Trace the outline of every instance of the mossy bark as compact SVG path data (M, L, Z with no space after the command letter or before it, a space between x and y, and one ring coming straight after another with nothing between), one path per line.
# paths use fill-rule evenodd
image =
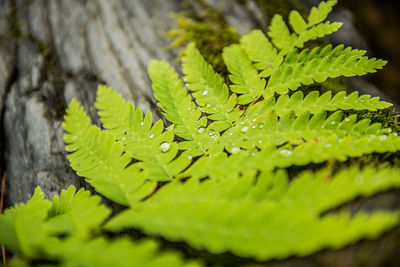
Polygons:
M73 172L68 163L62 139L63 130L61 125L65 107L74 96L82 103L96 124L98 120L93 104L98 83L105 83L117 90L127 99L142 107L145 112L152 111L156 120L159 114L146 70L150 59L155 58L173 62L180 52L175 49L164 49L172 43L166 37L166 33L175 27L175 22L170 13L189 12L193 20L203 23L200 28L205 35L202 43L208 43L213 30L218 31L209 45L200 47L220 71L225 71L220 57L216 56L226 44L237 42L238 36L254 28L265 28L273 12L277 7L282 14L282 7L292 8L292 1L287 5L279 1L237 1L233 0L192 2L187 3L177 0L66 1L36 0L31 1L15 0L5 0L0 3L0 89L2 172L7 171L7 198L9 206L29 199L38 184L49 198L70 185L90 187ZM368 252L394 243L393 239L399 240L397 230L376 241L365 242L336 251L325 251L309 257L262 264L254 263L246 259L237 259L229 255L221 261L221 265L230 265L235 262L247 266L378 266L393 259L396 252L393 245L378 256ZM296 6L306 7L306 1L296 1ZM203 255L197 251L189 254L196 256ZM202 38L201 34L194 37Z

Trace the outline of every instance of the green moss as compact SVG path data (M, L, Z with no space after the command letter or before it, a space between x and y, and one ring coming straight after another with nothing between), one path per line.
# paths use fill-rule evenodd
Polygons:
M393 132L395 132L399 133L400 131L399 115L395 110L391 108L381 110L377 111L361 111L357 112L358 117L361 119L369 119L374 123L381 123L383 127L387 128L391 128Z
M174 15L177 23L176 29L171 30L168 34L169 37L174 40L170 47L170 48L181 47L190 42L195 42L198 48L208 63L212 65L216 72L220 73L222 76L227 77L227 70L222 58L222 52L223 48L239 41L239 36L236 30L229 26L223 15L215 9L201 1L195 4L200 5L201 11L195 12L189 1L188 6L188 11L177 14Z

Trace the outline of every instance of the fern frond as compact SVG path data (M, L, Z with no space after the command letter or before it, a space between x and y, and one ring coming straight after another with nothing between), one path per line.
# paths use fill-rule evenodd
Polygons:
M175 134L187 140L194 140L198 134L198 127L206 127L207 121L204 116L200 122L199 120L201 116L201 111L191 99L183 85L183 84L175 70L167 63L157 60L152 60L149 65L148 72L153 84L152 85L155 97L158 101L158 105L163 111L165 118L174 124L173 131Z
M44 194L39 187L37 187L31 199L25 204L20 204L11 208L6 210L4 214L0 214L0 243L4 244L6 248L20 254L26 255L26 257L36 258L39 256L37 246L48 241L48 237L46 234L46 230L43 224L47 217L48 213L51 208L51 204L50 201L44 199Z
M64 140L67 143L66 150L71 153L67 156L73 169L81 176L85 177L88 182L100 193L120 204L125 205L133 204L137 200L146 196L154 190L155 182L148 182L145 175L139 169L136 165L129 165L132 159L127 153L123 154L123 144L115 140L114 136L101 130L95 126L89 125L90 121L82 106L74 98L68 107L63 125L65 131Z
M76 192L75 186L71 186L66 190L62 190L60 196L57 195L52 198L52 207L49 213L49 218L46 223L46 227L53 235L58 234L86 235L95 229L99 229L101 225L110 214L111 210L105 206L100 205L101 198L97 196L90 196L90 192L83 189L83 188Z
M305 42L323 37L337 31L342 25L342 23L334 22L333 23L329 22L322 23L327 17L332 8L338 1L334 0L325 2L321 2L318 8L313 7L308 18L308 22L305 21L298 11L292 10L289 15L289 23L292 27L295 33L290 33L289 29L283 19L281 15L276 15L272 18L268 33L276 47L280 49L280 55L287 55L293 48L297 47L302 48Z
M358 96L358 92L354 92L348 95L343 91L336 94L332 97L332 92L329 91L321 95L318 91L313 91L304 96L303 91L297 91L290 96L286 94L281 95L277 98L273 97L269 97L265 102L265 110L262 112L267 112L273 109L280 116L290 111L294 111L298 116L305 112L310 112L311 114L315 114L325 110L327 111L346 110L365 110L374 111L390 107L392 104L384 101L380 101L378 97L372 97L369 95L364 95Z
M190 148L190 153L191 157L203 154L213 142L211 142L208 133L210 129L206 129L207 125L207 119L205 116L201 117L202 113L200 109L196 107L195 103L191 99L178 75L170 65L164 62L154 60L150 62L148 71L153 84L153 88L155 96L158 101L158 105L162 108L164 116L171 122L174 124L172 131L177 135L185 139L183 148L187 150Z
M200 263L194 262L184 261L180 254L173 252L160 252L158 245L155 241L151 240L142 241L135 243L125 237L116 239L112 241L108 240L103 237L99 237L91 240L86 240L71 238L55 243L52 249L48 248L49 258L55 259L65 266L94 266L92 267L102 266L106 267L111 266L124 266L128 267L132 266L155 267L159 266L184 267L200 267Z
M325 20L330 12L331 12L333 7L337 4L337 0L330 0L326 1L322 1L319 5L318 7L313 7L310 12L308 19L308 26L312 26L317 24Z
M339 138L350 136L354 138L360 138L368 135L378 135L389 132L389 129L381 129L381 125L377 123L371 125L368 119L357 121L357 116L353 115L343 119L343 111L336 111L327 118L327 111L322 111L312 116L307 111L298 116L294 116L294 112L289 112L279 117L273 109L271 112L266 112L263 118L253 119L245 119L225 132L220 139L220 143L224 144L227 150L231 152L233 147L252 148L264 148L270 145L281 145L287 143L295 145L322 139L328 138L333 135Z
M312 27L309 29L301 33L298 38L296 42L295 46L301 48L303 47L305 42L312 40L313 40L324 37L324 36L329 35L335 32L340 29L343 24L341 23L336 22L330 23L332 22L325 22L327 23L322 23Z
M368 195L381 191L387 188L400 186L399 170L387 169L377 170L373 169L357 170L349 169L329 180L323 173L302 175L292 183L287 184L287 178L281 174L276 177L267 174L254 185L254 178L247 176L240 179L227 179L217 182L210 180L202 182L192 179L183 184L178 182L171 183L162 188L150 201L143 202L138 209L126 211L109 222L106 227L115 231L128 227L139 228L152 235L162 235L172 241L184 241L197 248L206 249L213 253L221 253L229 251L243 257L250 257L263 261L275 258L284 258L290 255L306 255L326 247L335 248L358 240L364 237L373 238L398 223L399 217L397 212L374 212L370 214L362 212L351 215L349 211L322 216L326 209L353 199L357 196ZM271 179L275 193L267 194L271 182L263 180ZM276 179L283 179L280 184Z
M219 132L224 130L230 127L231 123L237 119L242 112L237 107L236 109L237 98L236 94L229 95L229 91L227 86L220 75L214 72L212 68L204 59L193 42L186 47L182 61L182 70L185 76L184 79L187 84L187 87L192 91L197 104L202 108L202 111L208 114L208 118L213 121L213 129Z
M282 63L283 57L279 55L277 51L269 41L265 34L260 30L254 30L248 34L243 36L240 40L241 47L243 48L248 56L254 63L255 68L260 71L259 76L266 78L270 76L273 70L279 66Z
M195 267L201 265L196 262L184 261L180 255L174 252L160 252L157 243L152 240L148 240L135 243L126 238L120 238L110 241L102 237L90 239L95 230L99 230L101 225L110 213L109 209L99 203L101 199L97 196L91 196L88 190L80 189L75 195L75 189L72 185L59 196L54 196L52 203L44 199L44 195L38 186L33 196L26 204L22 204L6 210L5 214L0 214L0 242L5 244L6 248L16 253L14 259L10 262L11 266L24 264L29 266L31 261L38 259L42 261L56 262L63 266L178 266ZM80 234L87 231L92 231L83 236ZM64 237L59 238L60 234Z
M266 83L264 79L261 79L258 75L258 71L253 65L251 61L242 47L238 45L232 45L223 49L223 58L226 65L230 73L229 77L233 84L230 87L231 91L241 95L238 98L238 104L244 105L252 102L257 99L263 94Z
M123 144L123 151L133 158L140 161L134 165L146 171L149 179L156 181L166 181L171 179L190 164L191 160L186 157L179 157L175 159L178 151L178 147L177 143L173 141L175 135L170 131L163 132L164 128L163 122L159 120L152 126L152 115L149 111L144 118L140 108L134 109L133 104L127 102L116 92L109 87L101 85L98 89L96 104L103 126L115 136L117 140Z
M228 143L227 148L231 154L229 157L224 151L219 153L200 158L179 177L193 177L198 178L209 177L213 179L223 179L231 177L238 177L250 173L257 173L257 171L270 171L276 168L286 168L294 165L299 166L303 166L312 163L321 163L333 159L344 161L352 157L360 157L367 154L376 153L385 153L389 152L393 153L400 150L400 138L395 134L368 134L360 137L346 136L341 138L335 135L328 136L314 139L313 141L305 142L295 146L289 144L278 148L274 145L263 146L263 138L257 142L257 147L263 147L259 152L254 149L242 149L242 147L252 147L254 143ZM267 140L269 144L274 141ZM279 139L274 142L278 143Z
M297 41L297 35L294 33L291 34L282 16L277 14L272 18L268 34L270 36L273 43L280 51L280 55L285 55L294 48Z
M378 60L374 58L370 59L364 55L366 51L361 51L356 49L346 48L342 45L337 46L333 50L331 44L322 48L315 48L311 50L305 49L300 53L294 50L286 56L285 60L280 67L273 72L268 82L266 92L272 91L281 94L286 94L289 90L295 90L302 85L308 85L314 82L322 82L329 78L335 78L341 76L349 77L369 73L376 72L376 69L381 69L387 62L383 60Z

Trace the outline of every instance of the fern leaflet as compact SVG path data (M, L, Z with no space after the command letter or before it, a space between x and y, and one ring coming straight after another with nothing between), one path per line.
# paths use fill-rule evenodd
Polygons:
M123 151L133 158L140 161L134 165L148 172L148 178L157 181L166 181L171 179L190 164L191 160L186 157L179 157L175 159L178 151L178 147L177 143L173 141L174 137L173 132L169 131L163 132L164 128L163 122L159 120L152 127L152 115L149 111L143 120L142 111L138 108L135 110L132 104L127 102L116 92L110 88L105 86L100 86L98 92L96 102L96 106L99 110L100 118L105 128L116 137L116 139L124 144Z
M148 182L146 177L136 165L126 166L131 162L132 158L127 154L123 154L123 144L115 140L114 136L103 131L94 126L90 125L90 120L81 106L76 100L72 100L67 111L63 127L69 133L64 135L64 141L67 143L66 150L72 152L68 156L71 166L79 175L87 178L87 180L97 191L116 202L123 205L129 205L151 193L155 186L155 182ZM86 131L82 135L82 129Z
M229 91L227 86L219 74L215 73L210 65L206 63L204 59L193 43L190 43L186 49L182 59L183 63L182 68L188 88L192 91L198 105L202 107L202 111L208 114L208 118L214 121L212 128L219 132L224 130L230 127L231 123L239 117L242 112L236 108L237 97L235 93L229 96Z
M397 213L383 212L366 213L360 212L352 216L347 212L333 214L320 217L322 212L327 208L350 200L359 195L369 195L387 188L400 185L399 172L390 169L374 170L369 168L361 171L353 169L345 170L334 177L331 183L326 176L326 172L320 172L314 175L308 173L301 175L292 183L287 185L287 177L280 172L276 178L271 174L262 175L254 186L254 177L246 176L239 179L228 179L218 182L210 180L202 182L192 179L184 183L174 182L162 188L150 201L142 203L137 209L125 211L107 224L107 228L115 231L128 227L137 227L152 235L160 234L174 241L183 240L200 249L205 248L214 253L232 252L243 257L252 257L258 260L268 260L274 258L282 258L292 255L305 255L313 252L320 247L337 247L357 240L362 237L372 238L397 223L399 218ZM338 191L343 192L340 198L336 195ZM319 203L314 206L309 203Z

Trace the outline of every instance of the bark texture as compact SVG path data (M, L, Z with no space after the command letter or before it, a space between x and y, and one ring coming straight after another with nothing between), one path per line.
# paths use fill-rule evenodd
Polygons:
M85 106L94 122L98 123L94 106L96 88L99 83L105 83L117 90L127 99L139 106L146 112L152 111L156 118L158 113L146 69L150 59L156 58L172 62L176 59L177 51L163 49L171 42L165 38L166 32L172 29L175 24L170 12L179 12L183 10L182 0L120 0L116 1L102 0L36 0L32 1L14 0L1 0L0 6L0 92L2 169L7 172L8 179L7 188L8 205L26 201L30 198L36 186L41 186L48 198L71 185L88 187L84 181L75 175L68 163L62 139L62 123L65 107L74 96ZM335 252L323 252L305 259L295 259L271 264L271 266L356 266L383 266L394 254L393 247L383 253L377 253L386 248L382 243L385 238L394 239L397 232L375 242L368 242ZM229 23L242 34L260 25L267 25L267 19L262 16L256 2L248 0L245 5L233 0L215 1L208 1L213 7L223 7L223 14ZM306 6L314 1L297 1ZM343 263L335 261L339 258L347 260ZM366 250L376 250L376 253L367 253ZM374 95L381 93L377 90Z

